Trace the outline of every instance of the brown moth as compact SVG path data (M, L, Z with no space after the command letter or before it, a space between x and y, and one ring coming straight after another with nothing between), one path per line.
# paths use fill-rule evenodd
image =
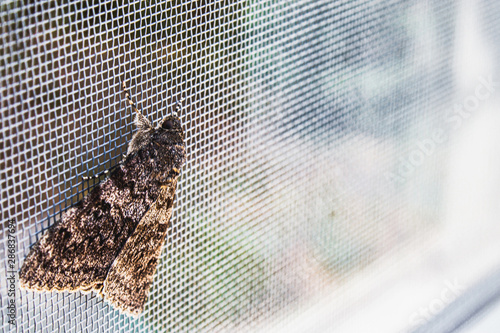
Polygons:
M135 122L137 130L128 146L127 154L121 164L111 172L109 177L97 186L81 201L62 215L61 220L52 226L33 247L25 260L20 272L20 284L23 289L35 291L96 291L107 301L126 314L138 316L143 310L170 223L179 171L186 160L184 134L178 116L168 115L154 128L149 121L136 107L123 82L123 88L125 95L136 114Z

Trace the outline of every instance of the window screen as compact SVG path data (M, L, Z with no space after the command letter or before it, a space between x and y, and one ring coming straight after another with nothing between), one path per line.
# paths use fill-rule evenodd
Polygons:
M3 332L190 332L271 331L401 332L419 328L444 311L474 285L500 264L498 240L500 146L498 109L500 40L498 36L500 5L494 1L468 1L176 1L87 1L27 3L6 0L0 4L1 129L0 142L2 228L0 232L0 321ZM120 87L125 80L142 113L155 122L167 115L169 108L184 98L180 116L186 137L187 161L180 174L173 217L145 309L138 319L122 315L95 293L38 293L21 290L13 280L31 247L64 212L76 204L104 178L87 179L119 164L136 129L132 112Z

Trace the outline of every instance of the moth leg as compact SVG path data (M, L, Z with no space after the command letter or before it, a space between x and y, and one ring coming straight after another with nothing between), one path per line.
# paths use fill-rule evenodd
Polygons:
M170 171L167 178L167 182L171 182L179 176L180 172L181 171L174 167Z
M86 177L88 176L82 176L82 182L91 180L92 179L97 179L101 177L102 176L107 176L109 174L110 170L108 169L109 170L104 170L104 171L99 173L92 176Z
M157 174L156 176L156 180L160 182L161 184L165 184L170 183L179 176L180 172L181 171L174 167L166 174Z
M178 168L173 167L171 171L170 169L169 175L176 177L180 174L180 170L176 169Z
M119 163L115 165L106 170L103 171L92 176L86 177L88 176L82 176L82 182L91 180L92 179L98 179L102 177L103 176L108 176L111 172L113 170L121 164Z

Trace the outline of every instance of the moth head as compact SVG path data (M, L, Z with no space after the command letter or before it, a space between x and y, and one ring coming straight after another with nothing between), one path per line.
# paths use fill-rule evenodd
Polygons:
M155 130L163 139L170 138L175 141L175 140L180 138L182 141L184 138L184 136L180 119L177 115L181 108L182 103L183 99L181 99L176 105L174 110L171 111L169 115L163 118L158 124Z
M173 115L169 115L159 121L154 131L155 131L154 139L153 140L159 143L168 143L166 144L175 143L181 143L184 139L184 135L182 127L181 121L178 117Z
M162 119L158 124L156 128L157 130L161 128L162 129L166 131L178 132L182 132L182 128L180 119L176 116L172 115L169 115Z
M152 145L157 152L161 160L161 165L165 168L164 172L169 172L171 167L174 167L180 169L186 160L185 153L184 134L182 129L181 120L177 117L173 115L169 115L161 120L156 127L152 136Z

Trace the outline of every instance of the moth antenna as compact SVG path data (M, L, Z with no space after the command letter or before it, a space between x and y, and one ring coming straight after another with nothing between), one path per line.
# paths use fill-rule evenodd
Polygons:
M176 114L174 115L178 117L180 112L181 111L183 107L183 103L185 100L184 96L183 98L182 96L181 98L178 102L177 100L175 112Z
M123 81L122 83L122 87L126 97L129 103L132 107L136 114L136 118L135 122L138 127L148 128L152 127L149 121L138 109L135 102L131 99L130 94L127 89L126 82L127 81Z
M126 84L126 81L123 81L122 84L123 91L125 94L125 96L135 112L142 115L142 114L138 109L135 102L131 99L130 94L128 91Z

